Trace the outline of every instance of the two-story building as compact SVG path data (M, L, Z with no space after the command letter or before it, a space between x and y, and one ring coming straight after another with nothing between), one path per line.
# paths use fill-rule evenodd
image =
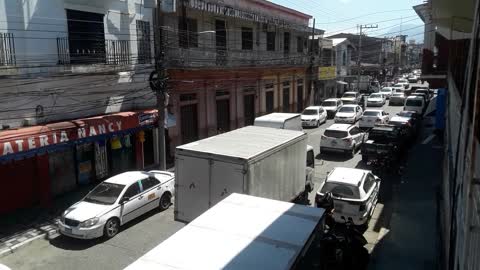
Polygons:
M313 31L308 25L311 16L264 0L229 0L219 1L189 0L177 2L177 12L165 14L163 30L166 41L166 64L168 68L171 106L168 111L176 116L176 125L168 129L172 144L169 150L173 153L175 146L251 124L256 116L276 111L287 112L301 112L312 94L307 87L312 76L307 72L311 62L308 55L308 40ZM324 33L320 29L317 34Z
M143 0L107 0L103 1L83 0L32 0L20 1L0 0L0 87L2 99L0 103L0 179L4 180L0 193L0 213L40 203L47 204L53 196L63 194L81 185L91 183L126 170L141 168L155 164L155 127L156 111L151 110L155 105L155 96L148 86L148 78L153 66L153 35L152 8L144 5Z

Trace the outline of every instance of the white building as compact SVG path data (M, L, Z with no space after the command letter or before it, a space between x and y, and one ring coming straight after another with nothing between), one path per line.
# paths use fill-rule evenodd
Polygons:
M340 77L351 75L352 56L355 49L357 48L346 38L332 38L333 46L336 53L336 57L335 61L336 65L337 76Z

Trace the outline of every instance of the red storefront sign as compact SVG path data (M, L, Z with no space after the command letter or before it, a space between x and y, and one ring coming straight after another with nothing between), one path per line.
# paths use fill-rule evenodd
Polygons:
M157 112L153 110L138 112L125 112L109 115L100 116L45 125L0 132L0 157L4 156L32 150L57 144L70 142L81 139L106 134L113 133L138 127L142 125L139 115L152 114L156 118Z

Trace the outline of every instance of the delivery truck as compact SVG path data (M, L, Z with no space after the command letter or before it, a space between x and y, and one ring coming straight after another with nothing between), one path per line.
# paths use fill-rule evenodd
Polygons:
M175 207L174 216L176 221L189 222L232 193L239 193L284 201L307 202L308 194L311 190L307 190L306 179L306 160L307 136L305 132L252 126L248 126L236 130L218 135L177 147L175 155L175 177L176 181L175 196Z
M255 118L254 123L255 126L259 126L275 128L284 129L303 131L302 130L301 114L295 113L272 113Z
M202 214L170 237L125 268L125 270L171 269L234 270L240 269L257 270L288 270L313 269L311 264L312 258L318 259L319 254L315 253L316 240L322 236L325 210L321 208L317 208L235 193L230 195Z

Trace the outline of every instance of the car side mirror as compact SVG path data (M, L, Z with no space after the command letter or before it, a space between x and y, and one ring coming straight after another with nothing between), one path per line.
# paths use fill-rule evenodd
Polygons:
M126 196L127 197L123 197L120 201L120 204L124 204L124 203L129 201L130 199L130 197Z

